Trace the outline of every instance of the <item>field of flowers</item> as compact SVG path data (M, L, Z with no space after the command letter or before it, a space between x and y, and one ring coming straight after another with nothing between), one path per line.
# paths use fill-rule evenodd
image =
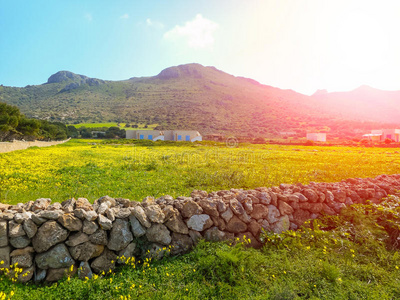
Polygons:
M240 145L234 148L229 148L224 144L204 143L196 144L183 143L177 144L165 142L158 143L146 142L131 144L107 144L97 140L72 140L66 144L44 148L35 147L22 151L0 154L0 202L13 204L43 197L50 198L54 201L63 201L72 197L85 197L92 201L103 195L140 200L146 196L151 195L156 197L167 194L174 196L189 195L194 188L210 191L234 188L242 188L247 189L284 183L307 183L311 181L338 181L352 177L370 177L382 174L399 173L400 155L396 149L341 147L319 147L267 145Z

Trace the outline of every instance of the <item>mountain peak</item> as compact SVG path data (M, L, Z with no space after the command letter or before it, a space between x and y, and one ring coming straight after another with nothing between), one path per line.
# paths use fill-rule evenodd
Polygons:
M60 71L54 74L49 77L47 83L59 83L61 82L70 80L75 81L80 81L88 79L88 77L83 75L79 75L69 71Z

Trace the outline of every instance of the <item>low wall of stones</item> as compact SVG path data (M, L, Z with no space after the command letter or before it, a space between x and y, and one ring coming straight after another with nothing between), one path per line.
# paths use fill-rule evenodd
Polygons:
M210 193L196 190L192 192L190 197L179 197L174 199L170 196L164 196L157 199L148 196L141 203L121 198L101 197L92 204L86 198L70 199L60 203L51 203L50 199L43 198L17 205L0 204L0 270L24 283L30 280L37 282L44 281L52 282L59 280L64 276L77 273L81 278L90 277L95 273L107 272L114 269L118 263L123 263L122 257L146 257L161 258L168 250L173 255L187 252L201 238L211 241L219 241L245 237L250 238L252 247L261 247L260 235L261 229L278 233L290 229L295 230L307 220L316 218L323 213L331 215L338 214L343 207L355 203L363 203L367 200L378 203L389 194L394 194L400 187L400 175L382 175L375 178L353 179L334 183L282 184L278 187L263 187L252 190L231 189Z
M60 141L23 141L15 140L12 142L0 142L0 153L2 153L9 152L17 150L23 150L33 146L42 147L46 147L61 144L66 142L70 140L71 139L66 139L68 140Z

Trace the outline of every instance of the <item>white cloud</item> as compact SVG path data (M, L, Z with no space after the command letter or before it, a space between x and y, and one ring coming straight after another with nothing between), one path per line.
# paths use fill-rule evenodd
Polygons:
M87 13L84 15L85 19L87 19L90 23L93 19L92 14L91 13Z
M164 24L161 23L161 22L150 20L152 19L148 18L146 20L146 26L148 27L152 27L157 29L161 29L164 28Z
M120 15L120 19L128 19L129 18L129 14L126 13L121 16Z
M178 40L184 40L187 45L191 48L209 48L213 46L214 42L214 38L213 34L218 27L218 24L212 21L205 18L200 14L197 14L193 20L186 22L184 26L175 25L175 27L164 34L164 39L173 41Z

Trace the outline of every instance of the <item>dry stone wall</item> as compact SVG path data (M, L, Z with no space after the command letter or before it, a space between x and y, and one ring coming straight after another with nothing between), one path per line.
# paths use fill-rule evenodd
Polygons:
M90 277L95 273L112 270L121 262L121 257L151 257L160 258L169 248L173 255L188 252L198 240L203 238L210 241L218 241L234 239L246 235L251 241L252 247L261 247L260 234L262 229L278 233L290 229L295 230L307 220L316 218L323 213L331 215L338 214L343 207L355 203L363 203L367 200L378 203L389 194L394 194L400 187L400 175L382 175L375 178L353 179L334 183L282 184L278 187L263 187L252 190L232 189L209 193L205 191L194 190L189 197L179 197L175 199L170 196L164 196L157 199L148 196L141 203L121 198L101 197L92 204L86 198L70 199L60 203L51 203L51 199L43 198L17 205L0 204L0 270L14 277L16 268L10 270L10 265L17 265L19 282L57 281L67 274L77 273L81 278Z
M23 141L15 140L12 142L0 142L0 153L11 152L11 151L28 149L30 147L35 147L33 146L42 147L46 147L61 144L66 142L70 140L71 139L66 139L68 140L60 141Z

